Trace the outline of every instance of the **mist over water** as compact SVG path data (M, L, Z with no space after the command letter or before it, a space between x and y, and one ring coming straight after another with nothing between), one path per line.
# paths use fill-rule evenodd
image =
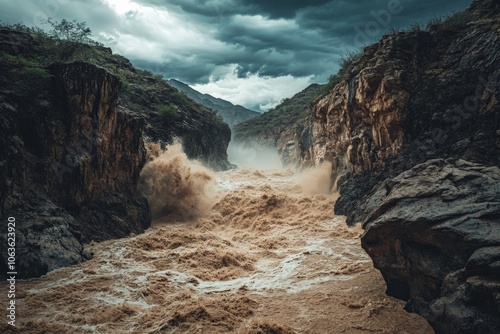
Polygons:
M236 143L231 141L228 148L228 158L231 163L235 164L239 167L265 169L283 169L281 161L276 149L272 147L259 144L255 142L245 143Z
M296 183L300 185L305 193L312 194L329 194L332 192L331 183L331 173L332 167L331 163L323 163L322 165L306 169L299 171L294 175L294 179Z

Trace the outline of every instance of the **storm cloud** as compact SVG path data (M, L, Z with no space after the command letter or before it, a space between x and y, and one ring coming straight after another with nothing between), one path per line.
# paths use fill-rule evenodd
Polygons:
M403 29L413 23L425 24L429 19L445 16L465 8L470 4L471 0L360 0L356 1L336 0L289 1L247 0L28 0L21 2L0 0L2 8L0 19L7 23L21 22L30 26L41 26L43 19L50 17L57 20L64 18L85 21L92 30L94 38L132 60L134 65L190 84L200 91L257 109L267 109L314 82L325 83L329 76L337 71L339 60L346 54L360 49L364 46L375 41L392 28Z

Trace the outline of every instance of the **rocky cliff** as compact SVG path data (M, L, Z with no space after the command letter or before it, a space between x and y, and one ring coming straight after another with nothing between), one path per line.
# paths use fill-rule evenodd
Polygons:
M160 76L134 68L126 58L112 54L111 50L103 48L90 60L101 65L119 77L125 87L120 94L121 104L125 107L145 117L146 125L144 132L147 142L160 143L162 147L168 144L172 144L175 139L181 141L188 157L192 159L196 159L215 170L225 170L232 167L227 160L227 148L231 139L231 131L227 123L215 112L192 100L187 96L170 85Z
M117 103L121 85L119 80L103 69L87 63L55 64L49 67L43 85L38 88L35 96L27 96L24 90L11 91L8 82L3 82L0 97L2 141L0 145L1 175L1 206L2 220L6 221L8 216L16 218L17 271L20 277L38 276L56 268L77 263L91 256L83 251L83 242L126 236L132 232L139 233L149 226L151 218L147 202L136 190L140 171L145 162L145 152L141 131L145 121L126 110L119 110ZM17 64L2 60L1 65L6 80L20 79L11 67ZM6 234L1 234L2 244L1 258L2 267L6 262Z
M144 116L147 123L144 133L148 142L160 143L162 147L177 140L181 140L185 152L189 158L199 160L216 171L225 170L233 166L228 162L226 150L231 139L231 131L227 123L213 111L206 108L189 99L186 95L165 83L163 79L148 77L145 83L143 78L129 74L127 79L131 82L129 92L122 94L123 105L134 110Z
M425 315L437 333L500 333L499 318L500 283L497 274L500 218L498 214L498 167L500 163L500 106L499 102L500 56L500 4L496 1L474 1L468 10L432 24L426 30L418 29L386 35L377 43L368 47L342 71L341 81L324 97L316 101L298 139L295 163L299 165L314 165L326 160L332 162L332 183L338 187L341 195L335 206L335 213L346 215L349 223L364 222L363 245L386 280L389 294L408 301L407 309Z
M430 160L380 184L364 205L370 213L363 225L365 232L362 238L362 246L372 258L376 268L381 271L387 284L387 294L408 301L405 309L424 315L438 333L498 333L500 327L500 169L496 166L486 166L461 160Z

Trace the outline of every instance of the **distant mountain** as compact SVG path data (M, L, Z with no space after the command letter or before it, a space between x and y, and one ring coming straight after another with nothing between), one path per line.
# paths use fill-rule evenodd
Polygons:
M183 92L190 98L204 106L213 110L222 116L225 122L228 123L231 128L235 125L253 118L259 116L261 113L247 109L239 105L235 105L228 101L198 92L186 84L174 79L171 79L167 82L172 86Z
M310 114L309 108L312 102L324 93L327 86L318 84L312 84L291 98L284 99L281 104L257 117L237 125L233 130L233 139L238 142L243 142L247 143L252 141L261 144L276 147L281 153L280 141L285 143L292 139L296 131L300 132L305 120Z

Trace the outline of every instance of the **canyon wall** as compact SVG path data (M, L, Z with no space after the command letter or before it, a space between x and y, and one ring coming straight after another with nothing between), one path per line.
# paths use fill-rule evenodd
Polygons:
M389 294L408 301L406 309L426 316L437 333L495 333L500 331L500 283L498 279L498 247L500 243L500 195L499 191L500 136L500 3L491 1L473 1L469 9L441 22L430 24L427 30L417 29L386 35L377 43L365 48L362 54L344 68L341 80L327 95L316 101L300 134L286 144L290 146L294 163L299 166L316 165L324 161L332 161L332 185L338 189L341 195L335 206L335 213L345 215L349 224L362 222L364 227L363 246L385 278Z
M16 267L20 277L38 276L58 267L77 263L91 256L83 251L83 242L126 236L132 232L139 233L149 226L151 218L147 201L136 190L140 171L146 160L141 131L145 120L117 106L121 82L103 69L87 63L68 64L54 64L48 68L50 75L45 87L39 87L36 98L20 95L5 88L0 93L2 138L1 149L1 210L3 219L9 216L16 218L17 260ZM2 263L7 262L6 249L2 247ZM2 246L7 245L6 234L2 234Z

